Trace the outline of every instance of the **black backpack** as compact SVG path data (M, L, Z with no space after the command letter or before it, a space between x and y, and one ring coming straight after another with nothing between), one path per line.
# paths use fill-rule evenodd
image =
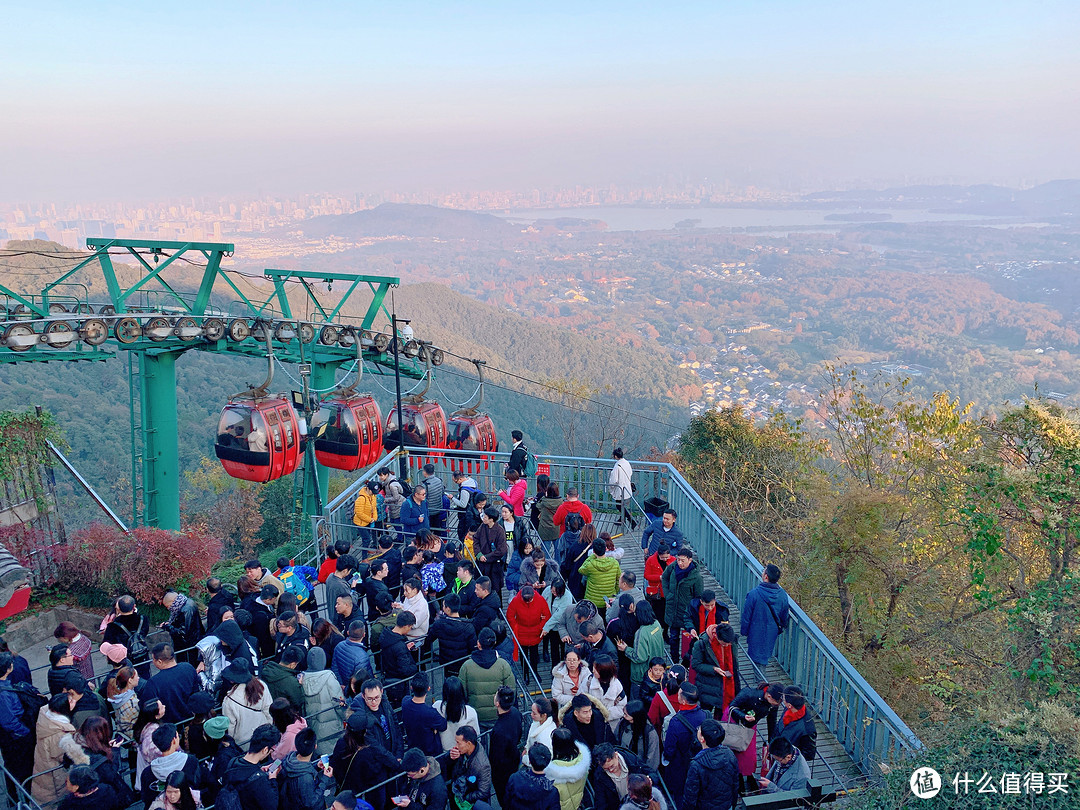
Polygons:
M42 694L32 685L20 682L12 684L12 688L20 702L21 708L20 720L29 729L32 739L36 745L36 731L37 719L40 709L48 704L48 698Z
M408 498L412 496L413 492L413 487L407 478L403 479L396 479L402 488L403 497Z
M142 631L143 627L143 623L140 616L139 625L135 631L130 631L122 624L118 625L123 632L127 635L127 643L128 657L132 662L139 663L149 659L149 647L145 636Z
M214 805L215 810L245 810L244 806L241 800L239 790L235 784L227 783L218 792ZM242 787L246 787L264 773L258 769L240 784ZM229 770L233 767L236 761L235 758L229 765Z

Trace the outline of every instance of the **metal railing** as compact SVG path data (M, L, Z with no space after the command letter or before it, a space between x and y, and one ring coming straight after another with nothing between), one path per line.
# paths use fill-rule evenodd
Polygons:
M864 774L875 775L879 765L923 747L914 733L798 605L791 601L789 625L778 641L775 658L794 683L799 684L825 724ZM763 566L671 464L647 461L633 461L636 504L653 497L666 500L678 514L678 524L701 560L736 605L742 605L748 593L761 582ZM581 499L597 512L614 512L617 505L608 488L608 475L614 462L609 459L536 455L539 463L548 465L550 480L558 483L564 497L569 486L577 487ZM504 486L503 472L509 453L479 454L452 450L422 451L408 451L409 467L416 479L425 463L432 463L442 476L460 468L475 479L480 489L493 495ZM324 518L331 533L339 527L351 526L351 506L361 483L375 473L370 470L328 505ZM389 454L381 463L389 464L395 454Z

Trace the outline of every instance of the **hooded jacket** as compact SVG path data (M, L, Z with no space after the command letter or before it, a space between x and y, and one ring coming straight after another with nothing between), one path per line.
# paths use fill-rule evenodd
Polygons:
M459 676L464 686L469 703L476 709L479 721L483 728L487 728L494 724L497 717L494 699L500 687L504 686L515 687L515 680L512 668L509 662L499 657L495 650L476 650L461 667Z
M229 592L223 589L210 598L207 604L206 631L211 634L221 622L221 617L224 612L234 609L235 605L235 597Z
M325 667L326 657L325 653L321 648L315 647L307 653L307 668L301 685L305 700L306 715L309 726L315 731L317 740L321 740L319 753L328 753L332 748L331 741L340 729L345 718L345 709L341 703L342 689L334 674Z
M414 807L418 810L445 810L447 803L447 786L442 774L439 762L429 755L427 761L429 769L428 774L418 780L409 779L407 785L405 794L410 798L410 807Z
M740 632L746 639L748 656L763 669L766 665L773 652L781 628L787 626L789 615L789 603L787 593L776 583L762 582L749 592L746 596L741 614Z
M295 751L288 754L283 761L276 779L279 791L279 806L291 810L325 810L324 791L332 786L332 780L325 776L316 766L315 761L300 761Z
M262 677L269 688L272 698L284 697L301 712L305 711L303 691L298 681L296 672L275 661L268 661L263 664Z
M732 750L722 745L712 748L706 749L696 754L691 762L683 791L683 799L679 806L680 810L732 810L738 801L740 776L736 758Z
M531 810L559 810L561 802L561 796L557 788L546 774L537 774L530 768L523 768L512 776L507 784L506 806L510 808L521 808Z
M491 623L498 619L501 607L501 603L497 594L492 592L479 601L474 609L471 621L477 636L485 627L489 627Z
M585 783L589 775L591 766L591 755L589 749L579 741L574 741L577 748L577 754L572 760L552 760L545 770L545 774L554 784L559 794L561 810L577 810L581 805L583 800Z
M663 629L658 621L649 625L638 628L633 639L633 645L626 648L624 654L630 662L631 680L633 684L639 684L647 673L649 660L654 657L665 657L665 643Z
M32 796L40 805L45 805L65 795L66 773L63 769L41 773L62 764L63 757L67 755L74 764L89 764L89 758L73 737L75 729L66 716L52 712L46 705L40 709L36 724L37 742L34 752L34 773L42 774L34 778L31 789Z
M452 661L463 659L476 649L476 631L470 620L459 617L455 618L441 613L430 627L428 635L429 640L439 640L439 660L441 664L446 664Z
M369 526L377 520L377 500L375 495L366 486L361 488L354 504L353 521L354 525L361 527L365 527Z
M589 555L578 567L578 572L586 581L585 594L584 598L594 603L601 612L606 609L606 598L614 596L618 588L618 583L621 573L621 568L618 560L606 554L602 556Z
M244 756L239 756L229 763L222 778L222 786L233 786L237 791L243 810L271 810L278 806L279 795L276 780L272 780L262 771L260 764L252 764Z
M662 587L666 598L665 613L666 624L670 627L680 627L685 619L689 604L692 598L701 594L704 589L703 580L700 568L696 562L692 562L684 575L680 577L676 574L682 570L675 561L666 568L662 577Z
M539 516L538 532L542 540L549 544L553 544L558 538L559 533L554 522L554 515L564 502L562 497L554 498L546 496L538 500L537 505Z

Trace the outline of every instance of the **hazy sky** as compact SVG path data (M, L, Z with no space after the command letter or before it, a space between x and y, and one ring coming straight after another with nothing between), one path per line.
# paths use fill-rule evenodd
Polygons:
M142 2L7 3L0 7L3 47L0 51L0 199L65 199L261 191L530 188L564 184L641 183L669 177L811 188L858 179L886 182L935 178L1013 183L1080 176L1080 4L1076 0L1011 2L948 0L784 2L777 0L715 0L707 3L549 2Z

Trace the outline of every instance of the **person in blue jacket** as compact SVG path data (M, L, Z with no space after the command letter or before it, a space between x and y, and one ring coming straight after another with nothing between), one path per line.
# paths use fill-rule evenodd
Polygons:
M3 756L5 765L10 773L21 782L32 774L34 746L30 728L22 722L22 702L15 692L10 680L14 667L14 656L9 652L2 652L0 656L0 732L0 752Z
M419 533L431 530L428 504L426 498L426 487L422 484L417 484L414 489L412 496L404 501L401 507L400 518L405 537L412 537Z
M641 548L646 551L646 557L656 553L662 543L667 543L672 553L676 553L684 543L684 538L680 529L676 526L677 514L674 509L668 508L645 528L642 534Z
M774 564L767 564L763 572L762 582L748 593L745 599L741 614L741 635L746 639L749 658L761 667L765 667L773 653L777 639L782 631L787 626L789 615L789 602L788 595L778 584L781 574L780 568Z

